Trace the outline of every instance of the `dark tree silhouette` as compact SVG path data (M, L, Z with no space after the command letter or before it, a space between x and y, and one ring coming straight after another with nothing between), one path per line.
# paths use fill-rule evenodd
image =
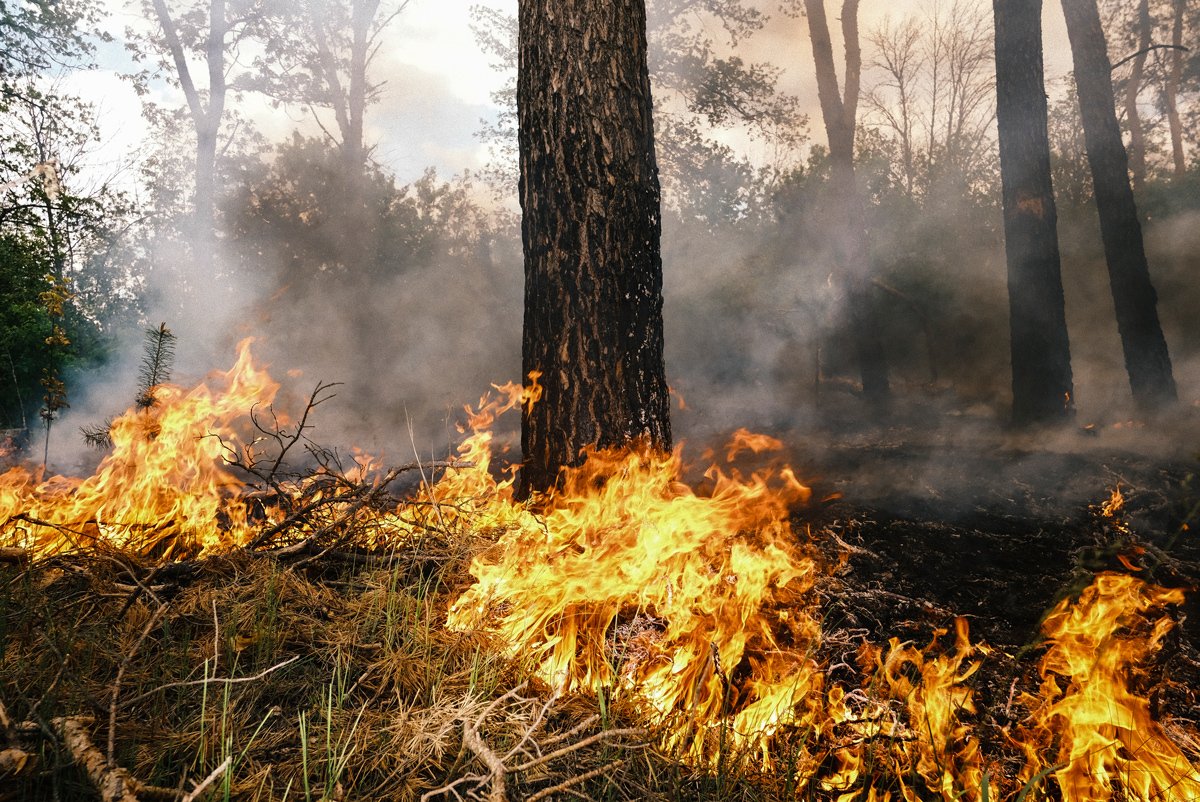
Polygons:
M1143 411L1152 411L1173 403L1177 397L1170 358L1157 312L1157 296L1150 277L1141 228L1129 175L1129 163L1116 115L1110 63L1105 36L1095 0L1062 0L1072 52L1084 135L1119 330L1132 392L1136 403Z
M858 0L844 0L841 12L842 33L845 46L845 75L843 91L839 92L830 34L823 0L804 0L814 58L820 106L828 141L834 202L829 210L829 229L847 300L847 307L856 358L859 364L864 397L878 408L886 405L890 396L887 361L872 304L867 240L861 196L857 189L854 165L854 147L861 72L861 55L857 22Z
M1057 213L1052 189L1042 54L1041 0L993 0L996 50L997 112L1011 324L1011 350L1014 423L1021 425L1066 419L1073 412L1073 388L1057 232Z
M654 149L649 76L647 72L644 0L522 0L519 10L518 116L523 245L525 254L524 372L541 372L542 399L523 411L521 496L553 486L562 467L578 463L585 446L620 446L636 441L662 449L670 448L669 396L664 374L660 250L660 192Z

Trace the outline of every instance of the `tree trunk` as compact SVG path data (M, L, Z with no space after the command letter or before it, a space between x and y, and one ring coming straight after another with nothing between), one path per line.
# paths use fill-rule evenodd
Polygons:
M1174 0L1173 7L1172 42L1171 60L1164 93L1172 150L1174 178L1181 178L1186 172L1186 163L1182 125L1178 108L1178 95L1182 77L1183 57L1183 31L1186 0Z
M1013 421L1019 425L1067 420L1073 413L1073 388L1057 232L1057 217L1051 181L1047 118L1047 100L1044 90L1041 24L1041 0L993 0L995 31L997 111L1011 326Z
M1072 52L1083 128L1119 330L1132 392L1136 403L1144 411L1152 411L1173 403L1177 397L1170 359L1156 309L1157 297L1150 278L1139 219L1130 182L1126 155L1117 118L1106 42L1095 0L1062 0Z
M1145 134L1138 107L1138 99L1144 79L1145 65L1151 44L1152 26L1149 8L1149 0L1139 0L1137 15L1137 23L1138 44L1125 95L1126 115L1130 132L1130 143L1128 153L1128 161L1134 189L1139 192L1143 189L1146 173L1145 150Z
M197 140L196 144L193 207L193 224L191 234L194 262L208 268L206 274L211 275L216 243L215 223L216 167L217 142L227 94L224 57L226 36L229 26L226 16L225 0L210 0L208 15L209 27L205 49L205 58L209 81L209 93L207 108L193 80L184 49L179 37L177 26L164 0L153 0L153 6L190 112Z
M578 464L585 446L618 447L637 441L658 449L670 448L669 402L663 355L660 191L654 151L643 0L521 0L519 11L518 105L522 228L525 262L524 373L540 372L541 399L523 412L520 496L552 487L563 467Z
M864 397L879 410L886 407L890 398L887 360L872 303L869 257L861 196L857 190L854 166L854 144L861 65L857 20L858 0L844 0L841 17L846 55L846 72L844 93L839 92L830 34L823 0L804 0L813 52L821 110L829 146L833 203L828 211L828 226L847 304L847 315L860 372Z

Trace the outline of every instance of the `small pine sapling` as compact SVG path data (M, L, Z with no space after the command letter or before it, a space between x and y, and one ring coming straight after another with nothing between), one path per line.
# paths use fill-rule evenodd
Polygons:
M136 408L140 411L148 410L157 404L156 389L169 381L174 360L176 335L163 322L159 327L146 329L143 347L143 356L138 375L138 389L135 401ZM112 419L108 418L103 424L85 426L80 429L86 444L97 449L107 449L112 447L111 429Z

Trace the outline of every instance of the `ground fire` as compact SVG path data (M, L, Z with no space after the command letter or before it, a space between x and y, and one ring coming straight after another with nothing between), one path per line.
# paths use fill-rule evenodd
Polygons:
M647 745L698 772L718 772L735 753L750 771L787 775L793 796L844 800L939 799L1187 800L1200 798L1197 730L1182 720L1164 720L1156 705L1155 656L1172 636L1184 591L1158 587L1131 575L1104 571L1045 615L1034 674L1021 686L1014 678L1002 731L986 731L974 683L997 650L970 640L967 619L960 616L923 646L880 632L860 633L846 662L833 664L836 621L823 620L820 582L842 567L812 528L793 524L811 495L791 467L769 460L784 444L772 438L739 430L699 480L689 484L682 451L593 450L581 466L566 471L560 486L525 503L514 500L512 479L494 466L492 427L501 414L538 401L538 383L504 385L467 411L466 436L454 460L416 468L426 479L398 502L383 492L398 475L359 455L340 473L328 460L297 476L278 471L283 450L304 430L302 421L271 412L274 430L261 425L279 386L253 361L246 341L233 368L193 388L159 387L156 406L129 411L112 424L113 448L90 478L44 477L34 468L16 467L0 477L0 530L5 548L24 550L36 568L71 554L110 554L165 565L216 559L239 551L308 553L310 562L333 550L414 555L438 537L468 544L470 579L429 626L482 635L550 700L580 698L632 706ZM1099 514L1118 517L1123 496L1115 489Z

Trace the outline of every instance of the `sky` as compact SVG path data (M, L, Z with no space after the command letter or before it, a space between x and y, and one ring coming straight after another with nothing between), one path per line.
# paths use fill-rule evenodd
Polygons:
M369 112L367 139L376 145L375 158L395 173L402 184L418 178L427 167L434 167L444 177L483 167L488 153L476 135L481 121L498 113L489 96L505 81L489 64L490 57L479 49L470 30L470 8L483 4L515 15L517 0L412 0L388 30L374 66L374 77L385 82L380 100ZM120 76L135 69L123 45L127 28L148 25L136 2L108 0L104 26L116 41L100 48L97 68L67 76L68 86L96 104L103 141L90 160L94 173L104 179L120 174L134 181L136 157L146 133L139 100L129 82ZM810 116L810 142L823 141L805 20L775 12L764 29L744 44L748 57L769 61L782 69L781 87L798 97ZM272 108L264 99L249 97L242 107L269 139L283 138L297 127L314 130L302 111ZM1048 1L1044 9L1047 78L1053 82L1071 68L1060 7ZM934 0L864 0L859 11L863 31L890 17L894 20L924 11ZM183 104L181 93L161 80L152 86L153 100L168 104ZM837 36L835 5L830 1L831 24Z

